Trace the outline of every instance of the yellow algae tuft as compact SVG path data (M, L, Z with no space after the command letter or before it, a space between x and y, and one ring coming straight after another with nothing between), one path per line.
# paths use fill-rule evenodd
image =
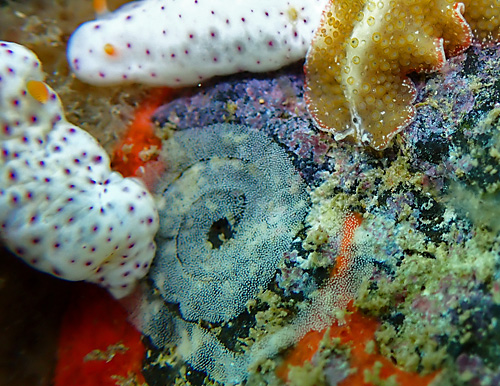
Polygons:
M321 25L318 29L307 57L306 68L306 95L308 108L320 129L333 133L336 140L351 136L358 144L369 145L378 150L385 148L393 136L409 124L415 113L412 103L415 97L415 88L407 74L413 71L433 71L441 68L445 60L445 52L455 56L471 44L471 31L463 17L463 4L448 0L425 0L379 1L351 0L331 3L330 8L325 11Z

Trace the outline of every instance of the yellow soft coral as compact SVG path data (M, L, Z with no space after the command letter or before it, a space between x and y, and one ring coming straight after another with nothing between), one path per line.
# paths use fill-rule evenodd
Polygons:
M441 68L445 60L445 55L456 55L464 50L471 44L472 36L471 29L464 18L465 6L452 0L401 0L395 1L347 0L343 1L333 0L324 14L321 25L317 31L307 57L306 69L306 98L309 110L320 129L333 133L337 140L351 135L357 143L371 146L378 150L385 148L393 136L410 123L415 113L412 103L415 97L415 88L407 74L413 71L434 71ZM473 29L482 40L498 39L499 9L492 6L499 0L469 0L467 4ZM471 9L481 12L477 15Z

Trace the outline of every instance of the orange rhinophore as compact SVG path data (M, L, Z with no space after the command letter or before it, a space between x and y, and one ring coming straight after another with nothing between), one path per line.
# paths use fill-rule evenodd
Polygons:
M116 49L112 44L106 43L103 48L106 54L110 56L113 56L117 54Z
M54 386L114 386L119 384L142 385L145 381L141 373L143 360L146 350L141 340L141 333L134 328L127 320L128 315L124 308L105 291L97 287L85 284L80 286L80 290L76 291L62 321L58 347L58 362L55 370L54 381Z
M414 101L416 93L414 84L406 75L412 71L427 72L439 70L445 62L445 54L454 55L464 51L472 42L471 29L464 18L464 5L450 0L418 0L382 1L352 0L348 1L332 1L324 13L322 22L315 35L305 63L306 83L306 101L309 110L319 128L332 133L337 140L350 136L359 144L368 145L378 150L384 149L395 135L411 122L415 114ZM497 23L496 19L490 23L491 29Z
M27 82L27 90L30 95L36 100L41 103L44 104L48 101L49 97L50 96L49 91L45 83L41 81L31 80Z
M95 12L97 16L100 16L105 14L109 12L106 0L93 0L93 7Z

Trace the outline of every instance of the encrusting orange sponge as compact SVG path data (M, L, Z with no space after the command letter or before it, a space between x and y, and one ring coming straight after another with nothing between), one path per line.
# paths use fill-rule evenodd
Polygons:
M388 1L349 0L345 1L332 1L324 13L321 25L317 30L307 57L305 68L306 76L306 99L309 111L320 129L333 133L336 140L351 136L359 144L368 145L378 150L384 149L395 135L410 123L415 114L415 109L412 105L416 94L414 84L406 75L412 71L427 72L439 70L444 64L446 57L459 54L471 45L473 32L483 41L498 39L499 19L495 17L499 12L498 0L479 1L471 0L461 3L450 0L410 0ZM465 18L471 19L472 30Z

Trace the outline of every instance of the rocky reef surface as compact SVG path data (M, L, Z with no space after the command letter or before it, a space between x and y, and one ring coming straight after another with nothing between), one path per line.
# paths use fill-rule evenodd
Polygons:
M461 55L449 60L441 73L412 76L418 90L415 121L396 137L392 145L381 153L345 142L335 142L328 134L317 130L308 116L303 97L304 76L301 62L275 73L237 76L212 80L199 87L183 90L174 100L158 109L154 118L165 145L187 130L200 130L212 124L234 124L267 137L287 156L308 190L310 206L303 225L272 266L271 277L236 316L220 322L184 318L176 302L164 302L154 331L168 341L169 327L175 326L178 332L199 332L220 355L207 364L195 345L150 344L143 371L149 385L210 385L224 379L215 368L226 365L229 357L246 366L252 358L250 371L236 372L242 383L262 385L280 383L326 385L346 384L356 372L370 384L410 384L402 374L393 369L382 375L381 367L389 368L383 358L411 376L428 377L420 384L459 385L494 385L500 382L500 338L498 320L500 313L499 236L500 122L500 47L471 47ZM37 52L51 76L51 85L60 93L71 120L88 130L110 151L122 133L135 105L149 90L142 88L97 88L85 85L69 75L64 53L66 41L78 22L91 17L87 3L50 2L50 7L42 0L26 2L1 2L0 31L1 38L22 42ZM49 386L60 315L68 299L64 296L45 319L53 297L68 289L67 283L57 284L45 277L33 279L24 267L6 259L0 280L0 303L8 305L1 324L6 332L11 325L21 326L5 346L0 358L10 358L22 351L24 363L33 364L34 371L26 371L26 385L36 378ZM320 335L317 349L306 360L289 362L296 349L307 357L307 347L300 338L310 328L321 330L333 319L344 321L345 328L351 328L355 337L348 342L339 337L342 326L331 326L330 337ZM331 277L340 264L347 242L354 249L349 257L358 259L343 285L331 286ZM210 233L212 245L232 239L231 221L214 223ZM363 217L352 241L346 236L347 218L351 212ZM267 350L272 338L283 333L296 348ZM359 365L355 343L363 342L363 352L379 353L376 361ZM325 317L325 310L314 312L321 299L336 314L315 325L313 318ZM44 299L33 314L33 287L44 287ZM45 320L26 336L26 345L16 338L36 320ZM2 378L20 384L15 372L10 372L11 365L2 367ZM31 335L47 337L40 350L31 346ZM325 295L326 290L336 289L340 302ZM366 344L360 327L372 331ZM280 369L290 364L292 368L285 377ZM262 348L258 357L252 347ZM349 303L347 312L338 307ZM45 356L48 363L36 361Z
M300 323L300 310L317 297L341 251L346 213L360 213L363 219L353 242L358 248L355 254L370 266L369 274L364 270L355 271L351 279L362 277L353 303L356 310L379 321L373 340L378 351L402 370L432 376L440 384L493 385L499 381L500 343L497 322L500 304L498 214L500 138L499 70L500 48L473 46L463 54L448 61L443 73L414 76L418 91L416 119L387 150L377 152L345 142L335 142L326 134L316 130L307 116L303 98L303 76L299 64L271 74L237 76L214 80L199 88L190 89L156 111L155 118L165 142L184 130L222 123L238 124L267 135L286 152L310 191L311 207L303 228L285 253L272 281L247 305L247 310L228 322L217 324L200 322L198 326L218 339L227 350L240 354L286 325ZM152 347L144 370L149 385L158 385L168 380L189 384L210 384L211 369L203 366L185 364L174 346L162 351ZM320 370L313 384L339 385L349 375L332 370L332 366L348 363L350 357L336 346L326 359L319 354L307 365ZM262 384L278 382L275 372L283 359L278 355L258 365L248 374L248 383ZM300 371L291 372L289 382L300 384Z

